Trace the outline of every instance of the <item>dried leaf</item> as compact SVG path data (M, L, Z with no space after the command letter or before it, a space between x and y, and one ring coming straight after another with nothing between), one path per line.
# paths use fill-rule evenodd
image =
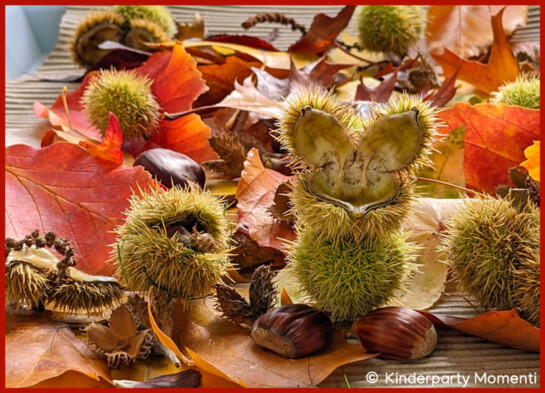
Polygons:
M246 47L269 51L281 52L281 51L268 42L258 37L251 36L245 35L220 35L216 36L208 37L208 41L215 42L237 44L246 46Z
M431 154L430 158L434 165L434 168L427 167L422 169L418 175L425 178L434 179L460 186L465 186L465 182L463 166L464 160L464 141L466 132L466 128L463 126L453 130L442 140L433 146L436 151ZM419 195L437 198L458 198L460 194L459 190L454 188L431 182L419 182Z
M391 95L394 89L397 77L399 66L390 76L374 88L369 88L363 83L363 79L357 87L356 93L355 100L366 101L387 102Z
M438 246L441 241L445 227L444 222L463 201L459 199L446 199L418 198L417 202L414 207L414 214L404 224L404 228L412 232L408 240L414 242L421 248L418 253L417 263L421 265L407 285L408 291L400 293L387 305L408 307L421 310L430 308L442 295L447 278L448 266L444 261L444 254L438 250Z
M236 195L238 202L239 226L247 228L250 238L255 241L262 247L270 247L280 250L284 249L284 245L283 240L295 240L295 233L286 222L275 220L269 212L270 207L274 202L275 191L277 187L289 179L289 177L275 171L265 168L260 159L258 149L252 148L248 154L239 184Z
M148 173L144 171L142 167L126 168L100 158L94 157L81 147L67 143L58 143L46 148L37 149L24 145L16 145L6 148L6 236L20 238L36 229L42 232L55 231L56 234L67 238L75 249L78 268L90 274L106 275L112 274L114 270L108 258L110 246L115 240L114 228L122 223L123 213L129 204L128 199L134 190L145 189L155 184Z
M465 59L481 55L493 43L493 34L488 22L491 15L495 14L501 10L503 6L480 6L476 5L462 6L433 5L429 7L427 17L426 36L429 51L439 53L445 47L460 57ZM528 6L509 6L505 8L503 24L505 35L510 36L517 27L526 25L528 14Z
M314 17L309 30L300 40L288 48L288 52L295 53L301 52L304 53L323 53L328 47L334 43L337 37L347 26L355 10L355 6L345 6L336 17L332 18L322 13L318 14Z
M466 129L464 152L464 172L466 185L475 190L494 194L497 186L503 184L512 184L508 176L509 168L517 165L524 161L524 149L540 138L540 111L521 107L502 104L477 104L473 106L467 103L455 103L453 106L439 113L439 117L445 121L450 131L465 125Z
M424 99L424 101L430 101L432 106L438 107L442 107L446 105L455 95L457 88L455 87L455 83L457 79L459 70L457 71L445 79L439 88L432 94Z
M263 115L264 118L273 118L278 119L281 115L281 111L279 103L261 93L254 85L251 76L244 80L242 85L235 81L235 90L217 105L254 112Z
M8 308L6 312L6 325L5 348L7 356L5 357L6 387L11 388L31 387L53 378L66 377L70 374L71 388L90 387L90 381L98 385L102 382L111 382L108 368L82 340L78 339L66 325L51 321L44 315L17 312ZM72 378L77 374L78 378Z
M186 23L183 25L176 21L177 31L174 38L179 41L191 38L196 38L203 39L205 32L205 23L203 19L198 12L196 12L192 24Z
M185 347L198 368L228 379L247 387L307 387L316 386L337 368L343 365L372 358L377 354L368 354L363 351L360 345L350 344L345 340L343 331L338 331L329 347L312 356L295 360L282 358L276 354L255 345L247 330L236 326L219 318L215 318L205 327L199 326L188 320L179 320L179 330L178 335L180 344Z
M249 55L261 63L266 67L274 69L289 70L292 57L286 52L273 52L252 48L244 45L229 43L223 43L208 41L185 41L183 44L185 48L204 47L202 46L211 47L218 49L226 49L230 51L230 54L237 52L243 53ZM310 56L308 55L301 60L306 60L311 58L314 59L314 55Z
M513 309L509 311L490 311L472 318L467 319L424 313L423 314L436 324L443 325L483 339L504 345L522 350L534 352L540 352L540 330L522 319L518 315Z
M527 169L530 176L535 180L539 182L540 180L540 141L538 140L524 150L524 154L526 158L526 160L520 164Z
M235 56L229 56L226 60L224 64L218 64L199 66L198 68L206 82L210 90L198 99L199 106L203 106L215 104L219 102L230 93L233 91L235 81L242 81L253 74L252 67L259 67L261 63L255 62L247 62Z
M502 21L503 9L491 18L494 37L489 60L487 64L483 64L476 61L468 61L458 56L447 48L442 54L431 53L432 58L442 67L444 73L447 77L453 74L459 69L459 73L458 78L472 84L485 93L489 93L495 90L504 83L514 81L519 74L518 64L511 50L503 29Z
M123 141L123 136L118 119L111 111L109 114L109 122L105 132L105 136L100 145L92 144L86 141L80 141L79 145L88 150L91 155L111 161L120 165L123 163L123 155L121 148Z

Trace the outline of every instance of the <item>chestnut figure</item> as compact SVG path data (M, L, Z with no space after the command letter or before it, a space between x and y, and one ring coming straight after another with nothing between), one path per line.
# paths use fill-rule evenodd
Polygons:
M154 178L162 183L165 187L170 188L174 185L178 185L183 187L187 186L189 181L196 183L202 188L205 183L205 173L198 163L186 155L168 149L160 148L155 148L147 151L140 154L135 161L133 166L140 165L144 167Z
M282 306L262 315L255 321L251 334L256 344L277 353L285 358L299 358L307 356L328 346L332 340L334 328L329 316L323 312L303 304L291 304Z
M358 336L363 347L370 352L380 352L382 358L397 360L419 359L431 354L437 345L437 333L431 321L423 315L413 309L402 307L386 307L371 312L356 321L352 327L352 332Z

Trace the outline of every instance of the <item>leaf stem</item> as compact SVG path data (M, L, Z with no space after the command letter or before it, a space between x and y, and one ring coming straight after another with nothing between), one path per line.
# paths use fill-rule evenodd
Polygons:
M62 91L61 95L64 108L68 123L69 129L72 130L72 125L68 107L67 98L66 99L67 93L67 86L64 86L62 90Z
M465 187L446 182L435 179L426 178L422 177L415 176L414 179L425 182L438 184L449 187L457 189L473 195L483 195L482 193L469 189Z

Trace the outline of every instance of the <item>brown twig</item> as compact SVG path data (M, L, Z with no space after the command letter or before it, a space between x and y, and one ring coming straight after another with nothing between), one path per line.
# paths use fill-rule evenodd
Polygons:
M249 18L240 25L245 29L249 29L260 23L276 23L284 25L289 25L292 31L299 30L304 36L307 32L306 28L302 25L298 24L293 18L289 17L282 13L259 13L254 16Z

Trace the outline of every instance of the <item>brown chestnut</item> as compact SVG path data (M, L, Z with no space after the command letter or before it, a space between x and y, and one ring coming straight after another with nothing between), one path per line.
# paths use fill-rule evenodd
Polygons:
M291 304L282 306L260 316L254 323L251 335L257 345L268 349L286 358L299 358L307 356L328 346L332 340L334 327L328 315L323 312L303 304Z
M358 336L363 347L369 352L380 352L382 358L397 360L420 359L430 354L436 348L438 336L432 322L422 314L412 309L403 307L386 307L368 313L353 324L352 332Z
M165 187L170 188L174 185L178 185L184 187L188 185L189 181L196 183L202 188L205 183L205 173L198 163L186 155L168 149L160 148L156 148L145 151L138 156L133 165L133 166L140 165L144 167L154 178L162 183Z

